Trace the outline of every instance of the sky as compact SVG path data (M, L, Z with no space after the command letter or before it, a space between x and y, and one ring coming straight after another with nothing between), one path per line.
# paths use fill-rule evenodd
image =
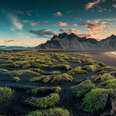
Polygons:
M98 40L100 40L104 39L113 34L116 35L116 0L0 0L0 45L13 46L36 46L42 43L44 43L52 37L52 36L57 35L64 32L69 33L67 34L74 33L81 37L94 38Z

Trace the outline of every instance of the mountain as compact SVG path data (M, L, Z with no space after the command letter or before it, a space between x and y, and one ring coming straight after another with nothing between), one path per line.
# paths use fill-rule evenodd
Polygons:
M116 36L115 35L111 35L111 36L105 39L100 41L101 48L106 49L115 49L116 51Z
M63 33L62 34L56 35L51 38L51 40L49 40L44 44L42 44L36 47L37 48L45 49L49 48L54 49L79 49L84 50L89 49L87 50L92 49L116 49L116 36L114 35L111 36L103 40L99 41L98 41L95 39L91 38L87 39L86 37L80 37L72 33L71 34Z

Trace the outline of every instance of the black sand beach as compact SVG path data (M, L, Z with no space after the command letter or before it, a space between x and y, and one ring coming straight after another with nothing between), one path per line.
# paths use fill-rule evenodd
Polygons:
M90 53L92 55L93 59L97 60L98 61L103 62L107 65L114 66L116 66L116 55L112 54L109 50L109 52L102 52Z

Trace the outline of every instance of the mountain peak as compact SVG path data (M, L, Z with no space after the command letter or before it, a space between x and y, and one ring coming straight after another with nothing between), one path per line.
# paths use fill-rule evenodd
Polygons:
M40 45L38 48L48 48L63 49L86 49L84 50L89 49L116 49L116 35L112 35L109 37L103 40L99 41L98 41L95 39L88 39L85 37L80 37L73 33L69 34L68 34L64 32L65 33L62 33L58 35L53 36L53 38L45 43L45 44Z
M106 39L116 39L116 35L114 35L112 34L111 36Z
M76 34L72 33L68 35L70 36L69 37L71 38L76 37L74 38L79 38Z
M59 34L58 36L60 39L65 38L69 35L68 34L64 32L64 33Z

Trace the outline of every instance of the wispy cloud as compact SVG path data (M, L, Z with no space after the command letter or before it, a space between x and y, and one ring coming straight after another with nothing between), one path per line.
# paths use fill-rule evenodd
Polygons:
M70 26L77 27L79 25L75 24L77 23L73 24L65 22L59 22L54 25L55 26L62 26L60 27Z
M58 26L68 26L68 23L64 22L59 22L55 25Z
M60 17L63 16L62 12L59 11L57 12L52 15Z
M115 8L116 8L116 4L113 4L112 7Z
M95 5L100 3L102 0L96 0L93 2L91 2L86 5L86 10L90 9L91 8Z
M100 23L96 21L98 20L94 21L91 22L90 20L88 23L82 24L80 26L85 28L89 28L87 29L94 31L99 30L103 30L106 26L106 22L102 22ZM99 23L99 24L98 25L98 23Z
M62 32L64 32L69 34L73 33L77 35L81 34L80 33L80 31L74 28L69 29L65 29L63 28L59 30Z
M18 17L11 14L8 14L8 18L9 17L11 22L15 29L22 30L23 29L23 25L19 19L18 18Z
M42 25L47 25L48 23L48 21L40 21L42 22L38 21L33 21L27 20L23 20L23 23L26 24L27 24L33 27L35 26Z
M29 32L38 36L49 37L53 35L57 35L58 33L55 31L53 31L49 29L42 29L40 30L30 30Z

